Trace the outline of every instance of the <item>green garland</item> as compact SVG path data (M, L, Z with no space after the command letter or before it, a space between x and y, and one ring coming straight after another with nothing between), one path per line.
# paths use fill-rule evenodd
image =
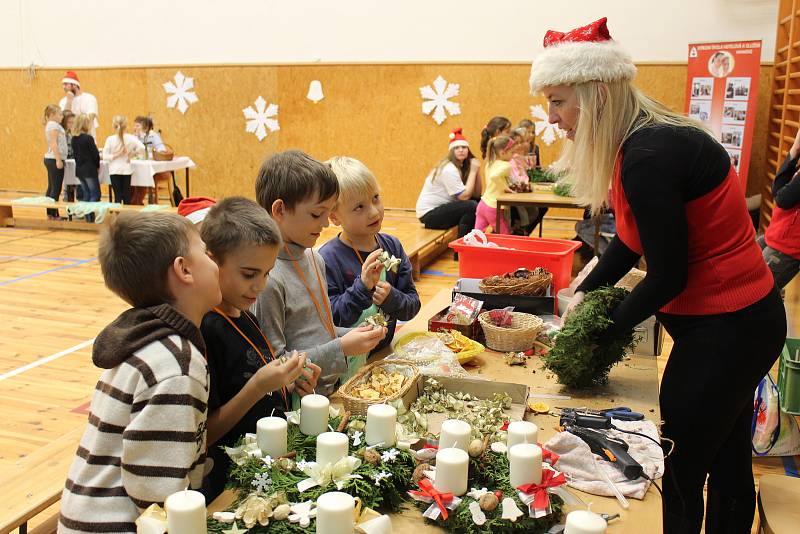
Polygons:
M632 330L610 336L606 331L614 324L610 317L611 313L629 292L624 288L604 287L587 293L584 299L570 314L555 339L554 346L543 358L545 367L556 374L560 383L572 388L583 388L607 383L610 369L624 357L626 352L632 349L636 341Z
M559 196L565 197L569 197L573 196L572 193L572 188L570 184L564 182L560 182L555 185L553 189L553 193Z
M561 520L563 501L556 495L550 495L552 513L542 518L530 518L526 507L519 498L517 490L511 487L509 479L509 463L505 453L496 453L489 450L477 459L471 458L469 469L469 488L485 487L491 491L500 490L504 498L509 497L513 498L518 508L525 513L514 522L502 518L502 498L496 509L484 512L487 521L479 527L473 521L469 505L474 499L465 494L457 507L448 513L448 519L444 521L425 521L443 526L449 532L460 534L501 534L521 532L532 533L544 533ZM430 505L418 502L419 509L424 510Z
M561 172L554 172L547 169L540 169L532 168L527 170L527 174L531 183L554 183L565 173Z

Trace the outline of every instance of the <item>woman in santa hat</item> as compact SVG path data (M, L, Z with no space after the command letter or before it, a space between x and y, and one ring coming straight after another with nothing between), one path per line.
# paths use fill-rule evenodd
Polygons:
M703 487L708 475L708 503L705 511L706 532L750 532L755 503L750 436L754 389L779 355L787 332L784 309L771 275L760 254L738 178L723 147L702 124L670 110L638 91L632 83L636 70L631 58L610 36L604 19L566 33L549 31L544 38L544 50L534 59L530 81L531 90L548 98L550 122L565 130L568 140L558 165L567 172L566 179L579 199L597 213L609 198L616 214L617 234L593 271L577 289L573 304L580 302L586 292L617 281L643 256L647 259L648 275L612 313L615 330L629 330L655 313L675 341L659 388L663 435L675 441L674 451L667 460L663 484L664 533L699 533L703 519Z

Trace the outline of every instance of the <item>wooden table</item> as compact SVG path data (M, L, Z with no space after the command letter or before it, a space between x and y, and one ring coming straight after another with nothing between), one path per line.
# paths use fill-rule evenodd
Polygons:
M551 374L541 369L541 362L529 363L527 367L509 367L503 362L501 354L488 350L466 365L470 373L490 379L529 385L531 396L542 395L569 395L571 399L555 400L542 397L542 401L552 406L600 408L614 406L627 406L634 410L645 414L651 420L660 421L658 406L658 377L655 357L634 356L615 367L611 372L608 386L591 390L576 392L564 391ZM623 510L614 498L591 495L569 488L586 503L592 503L592 510L598 513L621 514L621 518L609 523L608 534L656 534L661 532L662 513L660 496L652 485L644 500L628 499L631 508ZM410 506L392 516L393 530L399 534L416 534L444 532L440 527L424 524L420 511ZM427 330L427 319L448 305L451 299L450 290L443 289L424 305L417 317L400 328L400 336L410 332ZM529 412L525 418L538 424L540 441L544 442L556 432L558 418L548 415L533 415ZM209 506L209 512L222 510L233 500L233 494L227 490ZM377 357L385 356L388 350Z

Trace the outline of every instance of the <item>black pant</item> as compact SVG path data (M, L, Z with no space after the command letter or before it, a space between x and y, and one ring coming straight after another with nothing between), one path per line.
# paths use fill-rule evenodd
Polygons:
M58 201L61 193L64 175L64 168L58 169L56 163L56 159L44 158L44 164L46 168L48 176L48 185L46 195L48 197ZM58 216L58 209L47 209L48 216Z
M420 217L420 221L424 224L426 228L435 229L447 229L457 225L458 227L458 238L462 237L471 231L474 227L475 223L477 203L473 200L456 200L439 206Z
M125 204L130 204L132 192L131 187L131 179L132 175L126 175L112 174L110 177L112 187L114 194L113 202Z
M749 534L755 509L755 497L751 453L751 426L755 388L774 363L782 348L786 335L785 311L777 289L773 289L765 298L739 311L710 316L683 316L659 313L658 317L675 342L661 382L660 395L661 416L664 421L663 436L675 441L675 451L666 461L663 483L664 534L699 533L703 519L703 487L708 474L708 506L706 512L706 533L711 534L724 532Z

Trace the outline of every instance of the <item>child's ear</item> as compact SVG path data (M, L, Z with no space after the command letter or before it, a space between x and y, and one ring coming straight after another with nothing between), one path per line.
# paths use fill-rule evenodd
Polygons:
M286 211L286 205L282 199L276 199L271 206L270 214L277 222L282 222Z
M171 267L172 272L180 283L189 284L193 282L193 277L187 261L185 257L180 256L175 258Z

